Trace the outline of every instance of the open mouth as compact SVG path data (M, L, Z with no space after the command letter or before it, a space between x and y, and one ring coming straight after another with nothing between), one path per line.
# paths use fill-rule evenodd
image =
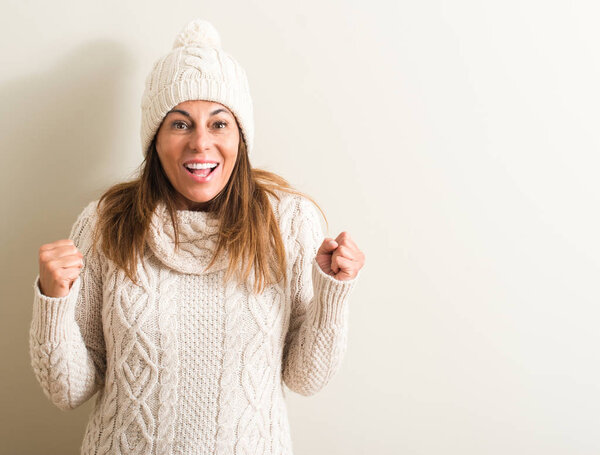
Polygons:
M201 177L206 177L212 173L219 165L218 163L195 163L193 164L188 164L184 166L189 173Z

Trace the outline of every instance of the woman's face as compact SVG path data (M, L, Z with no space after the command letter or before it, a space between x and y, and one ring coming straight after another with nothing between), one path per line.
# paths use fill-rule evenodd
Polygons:
M181 103L174 107L165 117L157 133L156 148L160 162L169 180L179 195L178 209L191 210L200 210L225 187L231 175L237 158L240 136L237 123L234 116L228 108L216 102L195 100Z

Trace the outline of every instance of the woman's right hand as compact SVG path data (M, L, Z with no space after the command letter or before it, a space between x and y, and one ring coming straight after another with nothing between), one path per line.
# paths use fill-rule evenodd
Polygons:
M40 292L47 297L63 297L68 294L73 283L78 277L83 266L83 256L76 247L71 239L63 239L51 243L42 245L39 250L39 276Z

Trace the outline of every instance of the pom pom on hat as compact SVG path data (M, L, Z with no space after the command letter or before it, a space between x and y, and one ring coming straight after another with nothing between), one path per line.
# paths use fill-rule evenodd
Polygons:
M187 24L179 33L176 38L173 45L173 49L180 47L192 46L195 47L207 47L219 49L221 48L221 40L218 32L212 24L207 21L200 19L196 19Z

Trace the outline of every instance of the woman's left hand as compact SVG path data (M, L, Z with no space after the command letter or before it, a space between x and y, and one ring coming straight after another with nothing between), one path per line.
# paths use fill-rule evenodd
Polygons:
M355 278L365 262L365 256L362 252L350 237L348 233L344 231L337 236L336 239L329 238L325 238L323 242L317 251L316 260L323 272L339 280L349 280Z

